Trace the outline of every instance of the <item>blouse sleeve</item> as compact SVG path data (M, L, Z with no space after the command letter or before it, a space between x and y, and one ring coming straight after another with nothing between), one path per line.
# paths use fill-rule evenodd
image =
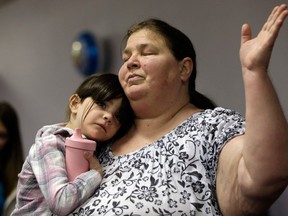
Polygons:
M216 174L219 157L221 151L227 142L236 136L241 135L245 133L245 120L243 116L239 113L229 109L225 109L220 107L218 107L213 110L207 110L202 120L202 125L205 125L205 129L203 133L204 139L206 143L207 149L206 162L212 179L213 185L216 189Z

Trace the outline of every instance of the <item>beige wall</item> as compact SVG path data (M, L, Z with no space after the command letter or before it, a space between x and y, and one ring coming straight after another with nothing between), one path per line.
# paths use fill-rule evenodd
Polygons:
M72 92L84 78L75 68L70 57L71 44L78 33L84 30L89 30L93 32L101 43L107 43L110 55L107 61L109 65L104 71L117 73L121 62L119 53L120 41L125 30L133 23L147 17L157 17L165 20L183 30L192 40L198 53L198 67L199 73L197 86L199 90L211 97L221 106L232 108L244 113L244 98L238 54L241 24L248 22L253 26L253 32L257 32L274 5L283 1L275 0L243 0L239 1L223 0L181 0L177 1L173 0L124 0L120 1L110 0L5 0L0 6L0 100L6 99L15 106L20 115L23 137L25 144L25 154L27 154L36 132L43 125L63 121L65 109L68 98ZM288 21L282 31L276 44L271 63L270 72L287 116L288 112L287 82L288 78L287 68L288 64ZM283 195L273 209L274 215L283 216L288 214L287 204L288 195Z

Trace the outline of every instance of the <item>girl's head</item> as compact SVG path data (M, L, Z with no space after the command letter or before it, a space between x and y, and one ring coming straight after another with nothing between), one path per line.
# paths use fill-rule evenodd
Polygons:
M141 30L146 29L153 32L158 34L162 38L163 38L165 42L167 47L175 58L176 60L180 61L187 57L191 58L193 65L191 74L189 78L189 90L190 102L199 107L200 108L212 108L215 106L214 103L207 98L196 91L195 87L195 83L197 72L196 52L192 43L188 37L184 33L165 22L161 20L157 19L148 19L130 27L127 32L122 42L122 49L124 49L126 45L127 41L131 35Z
M123 135L129 129L133 122L133 112L121 86L118 79L118 76L114 74L109 74L101 73L99 74L95 74L89 77L81 84L70 98L68 113L69 119L68 127L74 128L80 128L83 134L89 138L101 142L109 140L114 136L115 139Z

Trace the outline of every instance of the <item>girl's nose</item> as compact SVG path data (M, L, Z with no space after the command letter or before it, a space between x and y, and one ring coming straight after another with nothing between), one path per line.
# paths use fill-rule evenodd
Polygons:
M111 118L112 120L112 115L110 113L106 113L104 116L104 118L107 123L107 124L111 124L112 122Z

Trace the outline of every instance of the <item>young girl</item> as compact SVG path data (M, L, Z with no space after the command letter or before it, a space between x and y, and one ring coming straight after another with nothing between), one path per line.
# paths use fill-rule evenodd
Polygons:
M98 161L91 153L85 152L84 156L88 161L90 165L90 170L77 176L73 181L68 182L67 174L65 166L65 139L72 135L74 128L80 128L83 135L90 139L97 141L97 149L104 142L110 141L118 138L124 134L131 125L133 120L133 113L116 75L112 74L97 74L91 76L84 81L70 98L68 111L69 119L68 123L64 123L46 126L40 129L36 136L35 143L31 148L28 156L19 175L17 191L17 203L12 215L66 215L78 206L85 202L95 191L102 179L102 170Z

